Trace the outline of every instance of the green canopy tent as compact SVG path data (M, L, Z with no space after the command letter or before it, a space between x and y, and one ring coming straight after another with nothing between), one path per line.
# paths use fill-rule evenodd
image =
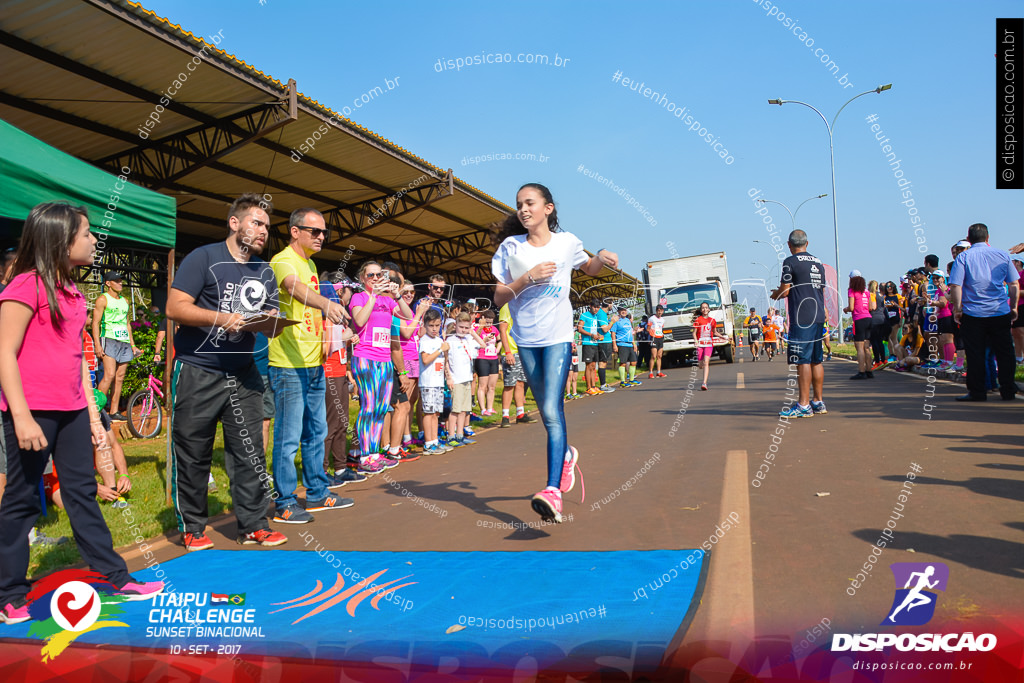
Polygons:
M107 233L112 238L146 246L173 249L175 243L176 199L127 182L130 178L130 168L121 176L112 175L47 144L0 119L0 216L23 221L35 205L45 201L65 200L88 207L93 229L102 240Z

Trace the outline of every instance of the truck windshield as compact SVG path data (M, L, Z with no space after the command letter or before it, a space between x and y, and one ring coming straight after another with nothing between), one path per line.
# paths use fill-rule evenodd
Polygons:
M701 303L707 302L712 310L721 307L721 301L718 286L714 283L679 286L668 291L661 297L668 300L665 306L665 314L670 315L693 311L699 308Z

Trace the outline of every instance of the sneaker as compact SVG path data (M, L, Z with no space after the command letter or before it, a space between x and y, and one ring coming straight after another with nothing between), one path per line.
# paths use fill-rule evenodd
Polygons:
M660 372L655 375L659 378L664 378L668 376L665 373L661 372Z
M300 524L314 521L314 517L308 512L297 504L292 504L283 508L277 509L272 521L279 523Z
M575 484L575 475L576 471L580 471L581 486L583 486L582 481L582 473L578 466L579 454L575 447L569 446L568 451L563 462L562 476L560 482L560 491L566 493L572 490ZM585 486L582 493L585 499Z
M854 375L849 377L849 379L854 380L859 380L866 379L868 375L864 372L859 372Z
M183 544L187 552L203 550L214 547L214 543L202 532L197 534L193 533L185 533L183 536Z
M445 442L445 446L451 449L460 447L464 445L462 441L456 438L453 438Z
M810 406L814 414L827 414L828 412L824 402L811 400Z
M701 387L700 387L702 391L707 391L708 389L707 385L703 383L702 383Z
M824 359L829 361L832 360L832 353L828 353L826 359Z
M874 378L873 372L870 370L869 370L864 373L866 378Z
M524 412L521 416L517 416L516 420L517 424L525 424L537 422L534 418L530 417L529 414Z
M616 390L614 388L607 384L603 384L600 388L601 391L605 393L612 393Z
M463 445L472 445L477 443L477 440L468 437L464 437L464 438L460 440Z
M17 602L23 602L22 606L17 606L13 603L6 604L0 611L0 621L9 624L15 624L24 622L31 619L28 609L28 604L23 598Z
M798 418L809 417L814 417L814 412L810 406L801 406L797 403L795 403L790 407L784 408L779 412L780 417Z
M631 385L635 386L639 386L642 385L642 381L634 379L635 380L631 380Z
M31 541L29 545L39 547L51 547L67 543L68 540L66 536L52 537L47 536L41 532L37 531L34 538Z
M541 517L545 521L553 521L557 523L562 523L562 500L560 491L555 490L546 489L535 494L531 500L531 504L533 508Z
M338 488L349 483L360 483L368 479L354 470L345 467L340 474L337 472L328 478L329 482L328 489Z
M268 529L258 529L258 530L238 536L237 542L242 545L246 545L277 546L284 544L288 538L279 532Z
M655 376L656 375L652 372L650 373L649 374L649 379L653 379Z
M371 456L361 459L359 466L357 468L357 473L364 475L371 475L379 473L385 469L383 462L376 456Z
M132 581L125 584L113 593L116 596L122 597L129 601L137 601L150 599L154 596L162 593L164 589L165 585L163 581L145 582L136 582Z
M465 427L463 431L463 436L468 437L472 437L476 435L475 431L468 427Z
M425 446L423 451L423 455L441 455L447 452L447 449L439 447L436 444L431 446Z
M505 428L510 427L510 418L506 416L503 416L501 421L500 428Z
M400 464L401 460L391 456L390 454L383 454L378 456L380 462L381 462L385 469L391 469L398 466Z
M113 413L109 414L110 420L116 422L127 422L127 417L121 413L117 412L118 413Z
M482 420L483 418L479 415L474 413L470 413L470 422L477 422Z
M406 448L401 448L397 454L389 454L385 457L395 460L399 462L411 462L419 459L421 455L409 452Z
M334 509L342 509L354 506L354 500L350 498L345 498L339 497L334 494L328 494L324 499L317 501L311 501L307 500L306 505L306 511L311 512Z

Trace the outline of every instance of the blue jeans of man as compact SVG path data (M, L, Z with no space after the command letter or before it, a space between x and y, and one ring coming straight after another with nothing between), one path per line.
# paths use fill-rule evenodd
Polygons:
M528 385L533 393L547 433L548 486L560 487L563 463L568 449L563 393L566 385L571 359L571 343L566 342L549 346L528 348L519 347L519 354Z
M327 430L325 406L326 381L322 366L307 368L285 368L270 366L269 377L274 394L276 410L274 426L273 473L275 488L278 494L275 502L278 510L297 503L296 495L297 477L295 458L301 446L303 482L307 501L319 501L326 497L328 482L324 468L324 444Z

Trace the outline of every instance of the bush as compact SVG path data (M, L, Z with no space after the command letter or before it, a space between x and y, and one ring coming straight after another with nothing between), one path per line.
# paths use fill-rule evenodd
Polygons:
M137 347L143 351L143 355L128 365L122 387L122 397L126 400L135 392L146 387L150 373L160 375L152 361L155 350L155 344L158 331L158 325L163 316L152 313L147 309L139 308L139 319L129 323L131 327L133 339Z

